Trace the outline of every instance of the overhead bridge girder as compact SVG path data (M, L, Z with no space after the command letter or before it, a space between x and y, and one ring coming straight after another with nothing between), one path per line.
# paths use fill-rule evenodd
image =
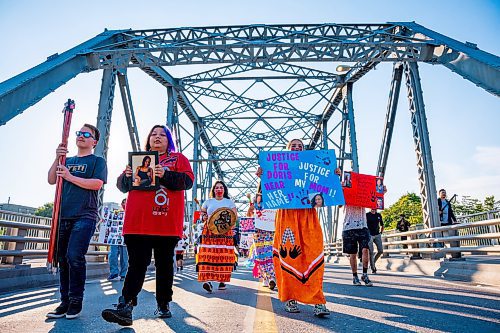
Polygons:
M121 35L125 30L120 30L116 31L106 31L95 37L59 55L58 54L48 57L47 61L36 66L18 75L0 83L0 125L4 125L8 121L39 101L46 96L79 74L85 72L89 72L99 68L99 63L93 62L89 55L92 50L101 46L113 44L121 39Z
M478 49L476 45L468 42L464 44L446 36L442 35L413 22L409 23L397 23L407 28L412 37L432 42L437 45L433 49L432 57L425 62L440 64L496 96L500 96L500 58L497 56Z
M184 64L231 63L235 65L262 67L273 64L274 68L286 62L315 62L332 61L355 62L371 61L380 62L419 61L441 64L496 96L500 96L500 61L498 56L486 53L470 43L465 44L435 32L413 22L398 22L381 24L332 24L260 25L139 30L126 30L106 31L62 54L51 57L45 62L0 84L0 126L5 123L80 73L105 68L116 69L130 67L170 66ZM310 72L298 69L296 74L305 75ZM201 78L194 76L194 80Z

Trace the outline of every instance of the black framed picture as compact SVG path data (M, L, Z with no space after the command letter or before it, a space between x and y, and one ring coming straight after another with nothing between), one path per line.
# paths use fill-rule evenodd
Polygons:
M384 189L383 178L381 177L376 177L376 192L379 193L384 194Z
M343 179L342 184L342 186L349 188L353 187L352 186L351 173L352 172L346 171L345 170Z
M158 177L155 177L154 166L158 164L159 156L157 151L150 151L146 152L129 152L129 164L132 169L132 190L155 190L159 188L159 181Z

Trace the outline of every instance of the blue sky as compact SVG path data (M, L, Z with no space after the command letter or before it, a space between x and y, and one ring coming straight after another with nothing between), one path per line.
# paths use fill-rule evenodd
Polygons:
M398 21L414 21L430 29L458 40L476 43L480 49L498 55L500 51L500 1L245 1L77 1L26 1L0 0L0 27L4 41L0 59L0 82L5 80L44 61L50 55L63 52L101 33L105 29L138 29L189 26L296 23L378 23ZM450 194L469 195L480 198L493 194L500 199L500 100L443 67L419 64L432 148L437 188L446 188ZM64 101L69 97L76 99L77 107L73 120L72 133L84 122L95 123L100 89L101 71L78 76L0 128L0 152L4 163L0 163L0 174L4 176L0 192L0 203L11 199L11 203L38 206L53 200L54 188L46 183L46 173L53 160L55 148L60 140L62 121L61 111ZM373 174L377 164L391 76L391 64L381 64L354 86L354 102L361 173ZM405 193L418 190L417 173L406 94L406 88L402 87L398 112L386 177L388 205ZM139 70L130 70L129 79L141 140L145 138L147 130L154 124L165 122L166 91ZM104 200L119 202L123 196L114 186L115 179L125 166L130 145L120 100L117 93L113 114L109 155L109 182ZM75 153L74 141L70 141L70 152Z

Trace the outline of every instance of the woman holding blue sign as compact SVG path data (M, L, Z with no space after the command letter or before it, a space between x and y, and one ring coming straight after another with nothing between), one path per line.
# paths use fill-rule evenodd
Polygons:
M326 300L323 293L324 260L323 245L323 235L316 209L309 206L309 208L299 209L277 209L276 218L275 234L273 246L273 258L279 299L285 303L285 311L292 313L301 312L296 301L307 304L314 304L314 315L320 317L331 314L326 307ZM288 143L287 148L292 151L304 151L304 145L300 139L293 139ZM257 174L260 178L263 170L259 167Z

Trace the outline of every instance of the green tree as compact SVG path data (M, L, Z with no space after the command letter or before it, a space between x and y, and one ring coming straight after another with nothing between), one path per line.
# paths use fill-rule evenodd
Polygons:
M492 196L487 196L484 201L484 203L483 205L485 210L491 210L495 209L495 199L494 195L490 195Z
M455 203L452 205L455 215L460 216L472 214L482 212L489 209L485 208L479 199L473 198L469 196L463 196L460 201ZM486 204L486 199L485 202Z
M51 203L47 203L42 206L37 208L35 211L35 215L39 216L48 217L52 217L53 209L53 202L49 202Z
M413 225L415 224L422 223L423 219L421 202L421 198L414 193L408 193L399 198L397 202L392 205L388 208L382 211L382 215L384 223L386 229L394 229L396 225L400 218L400 214L405 214L405 218Z

